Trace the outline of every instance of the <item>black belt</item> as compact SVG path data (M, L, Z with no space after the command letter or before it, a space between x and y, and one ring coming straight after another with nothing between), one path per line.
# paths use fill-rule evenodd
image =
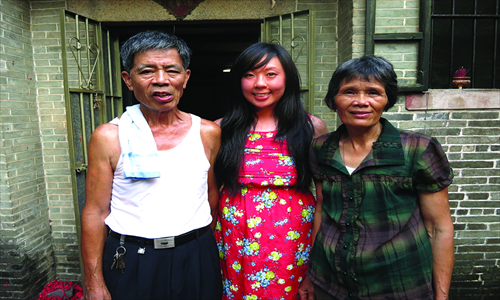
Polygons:
M134 236L125 236L124 242L137 244L141 246L151 246L156 249L160 249L171 248L187 243L195 239L210 230L210 226L208 224L206 227L200 228L178 236L172 237L168 237L152 239L145 238ZM113 237L119 239L123 236L122 235L111 230L110 229L109 234Z

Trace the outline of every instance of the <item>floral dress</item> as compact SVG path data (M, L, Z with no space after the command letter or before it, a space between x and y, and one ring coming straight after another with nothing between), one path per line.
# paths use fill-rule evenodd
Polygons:
M232 198L226 189L222 190L219 207L219 216L216 232L223 275L224 299L297 299L297 290L305 275L311 247L311 237L315 200L311 193L305 193L292 188L296 181L296 169L292 157L288 156L286 141L275 141L276 130L269 132L250 132L247 137L244 155L244 162L237 180L245 186Z

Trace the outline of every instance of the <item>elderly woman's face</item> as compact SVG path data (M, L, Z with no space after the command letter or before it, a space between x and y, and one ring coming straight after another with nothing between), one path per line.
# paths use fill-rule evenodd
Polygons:
M385 107L388 102L388 98L385 92L385 86L381 83L373 79L369 82L362 78L355 78L348 82L342 80L338 93L335 97L335 103L338 115L343 123L348 126L363 127L371 127L378 124Z

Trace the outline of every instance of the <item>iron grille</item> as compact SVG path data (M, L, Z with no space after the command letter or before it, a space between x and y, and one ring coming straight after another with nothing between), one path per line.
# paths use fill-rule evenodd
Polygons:
M440 0L433 1L431 15L431 29L432 35L431 42L430 73L430 88L439 89L452 88L452 78L458 69L463 68L467 70L466 76L471 77L471 84L468 88L500 88L500 49L499 40L500 0Z

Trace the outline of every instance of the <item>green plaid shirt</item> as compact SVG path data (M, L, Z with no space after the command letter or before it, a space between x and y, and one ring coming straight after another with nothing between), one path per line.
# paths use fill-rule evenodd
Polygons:
M338 149L340 135L346 130L344 124L335 132L314 139L311 146L311 166L316 180L322 181L323 202L322 207L322 224L311 253L308 274L312 281L338 299L432 299L432 254L431 247L419 208L417 190L436 192L445 188L452 183L453 174L445 154L437 140L427 135L397 129L385 119L381 119L383 129L371 152L350 176L345 167Z

